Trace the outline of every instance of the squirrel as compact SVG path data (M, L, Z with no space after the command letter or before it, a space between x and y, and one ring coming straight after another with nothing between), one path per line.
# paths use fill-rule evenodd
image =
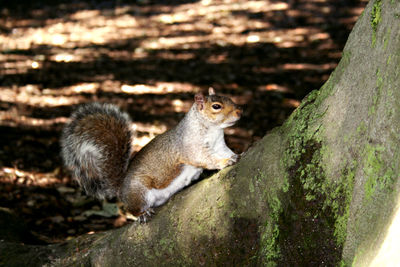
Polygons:
M230 150L225 143L223 129L232 125L239 120L243 110L228 97L217 95L213 88L209 88L209 95L205 96L201 93L195 94L194 103L177 126L157 136L133 156L132 142L134 133L131 127L131 120L128 114L111 104L90 103L80 106L71 116L71 120L64 127L61 138L61 152L64 163L72 172L74 177L87 193L100 199L111 198L117 196L124 204L128 212L139 218L139 221L146 221L154 212L152 208L162 205L174 194L198 178L204 169L222 169L235 163L239 156Z

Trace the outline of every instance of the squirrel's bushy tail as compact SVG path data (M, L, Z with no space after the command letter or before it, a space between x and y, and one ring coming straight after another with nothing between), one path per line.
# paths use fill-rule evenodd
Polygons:
M127 171L131 155L131 144L132 138L131 125L131 121L128 114L121 112L116 106L109 104L91 103L79 107L71 116L71 121L64 127L61 139L62 155L65 165L72 170L74 177L85 190L89 194L101 199L112 197L117 195L125 175Z

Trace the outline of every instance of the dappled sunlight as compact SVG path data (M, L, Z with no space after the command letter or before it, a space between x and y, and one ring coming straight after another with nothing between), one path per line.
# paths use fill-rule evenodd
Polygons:
M155 136L140 136L142 137L137 137L132 141L133 147L135 152L139 151L139 150L150 142Z
M0 125L3 126L10 126L15 127L19 126L19 127L23 126L28 127L37 127L46 128L55 127L55 125L59 124L63 124L67 121L67 117L60 117L52 119L47 119L33 118L18 114L14 109L14 113L13 111L0 111Z
M80 103L84 98L73 98L65 96L51 96L46 94L46 91L42 94L38 91L37 86L31 85L26 85L28 86L21 87L17 90L9 88L0 88L1 92L0 97L0 101L8 102L13 103L22 103L31 105L42 106L40 107L48 106L52 107L56 106L76 104ZM69 90L67 88L65 91L75 91L76 87Z
M133 130L141 132L145 132L149 133L153 136L158 135L166 131L167 130L167 126L163 124L157 124L157 125L149 123L145 123L133 122L132 125ZM136 138L138 138L137 136Z
M136 44L136 48L126 54L125 59L135 58L135 50L139 54L147 49L156 50L162 49L197 48L213 43L221 46L232 45L243 45L247 43L271 43L283 48L303 46L308 42L330 39L330 34L316 26L322 22L323 16L313 16L317 13L328 14L334 11L327 1L305 1L301 9L292 9L287 2L265 1L239 1L229 2L200 1L202 2L170 6L156 5L152 7L156 14L149 13L149 6L123 6L107 10L79 10L65 17L47 19L40 23L34 18L27 20L7 20L6 25L12 29L10 34L0 33L0 47L3 51L26 50L42 46L54 47L54 51L45 51L46 58L58 62L86 61L91 58L95 60L96 54L89 53L94 49L89 49L88 53L81 54L79 48L86 48L92 45L99 45L129 42ZM270 22L291 17L295 20L306 16L310 23L308 27L288 29L279 29ZM25 63L17 62L12 63L7 62L5 69L18 69L30 66L41 67L40 61L30 62L26 58ZM353 23L361 12L362 7L348 10L350 16L345 18L347 23ZM57 52L60 48L66 51L61 53ZM43 26L37 28L38 23Z
M179 93L188 93L193 92L193 88L191 84L185 83L174 83L162 82L158 82L153 85L149 85L141 84L131 85L123 84L121 87L121 91L128 94L158 94Z
M257 89L262 90L271 91L275 91L285 93L287 93L291 91L287 86L283 86L276 84L269 84L261 86Z
M296 107L300 106L300 104L301 102L297 100L291 99L284 99L283 104L284 106L292 108L298 108Z
M60 53L62 54L57 54L51 57L49 58L57 62L66 62L81 61L82 59L83 58L72 54L64 53Z
M147 123L138 123L134 122L133 124L132 122L132 130L137 133L141 133L141 136L137 135L133 138L132 143L134 152L137 152L148 143L157 135L164 133L168 128L165 124L156 124L158 125ZM143 133L147 133L145 134L143 136Z
M225 130L227 145L237 153L242 153L274 127L282 124L308 92L321 86L338 63L347 35L366 4L366 0L338 2L333 0L265 1L208 0L194 1L72 1L28 1L6 2L0 9L0 137L0 193L7 200L4 205L20 207L30 226L42 233L41 239L52 242L93 230L93 220L70 214L60 214L60 210L81 213L80 207L75 207L76 201L84 198L62 166L59 139L63 125L67 122L72 110L81 104L95 101L115 104L131 116L136 135L132 142L134 153L138 151L155 137L176 125L192 105L194 94L212 87L219 93L230 97L244 109L243 117L236 125ZM101 218L94 229L103 229L125 223L112 218ZM57 194L39 195L31 190L57 187ZM39 209L26 215L26 203ZM50 206L55 205L47 214L36 215ZM66 202L74 208L65 208Z
M164 38L171 32L179 31L188 32L204 31L211 33L203 38L199 36L186 36L189 42L201 42L218 38L224 39L232 33L240 33L251 25L254 30L268 28L268 23L258 21L253 22L245 17L239 16L232 21L229 13L245 10L249 12L269 12L288 9L288 5L284 3L270 3L263 1L251 1L234 4L225 3L201 5L197 4L186 4L168 8L160 8L161 14L147 17L139 17L129 14L130 12L145 13L145 8L137 6L122 8L100 12L99 10L81 10L71 14L67 20L60 18L46 20L44 27L26 27L35 24L34 20L21 22L17 22L17 26L22 26L14 28L11 35L0 35L1 49L27 49L36 45L49 45L67 48L86 46L90 44L104 44L112 41L135 38L153 39L155 37L159 37L158 41L143 41L142 48L162 48L178 46L185 42L178 38ZM222 22L220 26L216 27L212 24L216 19ZM235 38L230 38L233 43ZM187 25L175 25L178 23ZM246 40L245 36L240 40Z
M278 68L282 68L284 70L317 70L315 71L322 70L328 70L334 68L336 65L336 63L316 64L300 63L294 64L296 63L289 63L285 64L281 65L283 66L278 66Z
M200 54L195 50L213 46L223 49L227 48L226 52L206 53L201 57L206 64L230 64L233 59L229 52L231 47L268 44L283 49L306 47L312 43L316 44L316 48L326 51L333 56L331 61L317 64L305 61L301 63L288 62L274 65L268 63L269 57L273 61L276 56L266 54L265 58L251 59L250 63L256 63L252 68L255 73L277 74L290 71L305 71L328 72L334 68L340 55L330 33L320 26L324 21L324 16L336 11L334 6L328 1L299 1L295 6L284 1L205 1L167 6L161 4L152 5L123 5L105 9L94 9L83 3L75 11L67 12L63 16L46 18L46 10L33 10L27 19L9 17L5 23L10 32L0 32L0 47L3 52L0 56L0 74L5 75L29 74L46 81L49 76L47 72L59 66L66 70L62 72L68 74L68 65L86 63L95 65L105 61L132 61L155 58L167 61L196 61ZM80 94L96 95L100 92L124 93L129 95L183 93L187 93L200 90L189 82L167 82L157 81L157 75L152 79L150 84L139 82L134 83L117 79L112 73L95 76L81 72L78 76L85 75L84 81L56 88L49 86L38 85L39 94L28 95L22 88L13 94L14 89L2 89L1 101L25 103L42 106L55 106L77 104L85 100ZM273 91L283 93L297 93L290 85L266 82L257 86L262 91ZM346 16L340 16L337 21L346 20L346 25L352 25L362 11L362 7L356 7L346 10ZM132 72L131 76L142 75L140 69ZM296 20L306 21L305 25L301 26L296 24ZM229 83L229 87L237 89L236 83ZM118 70L120 63L115 63L114 69ZM143 70L148 71L150 66L143 66ZM184 110L175 105L177 112ZM247 61L246 57L242 57L243 64ZM293 98L289 103L299 101ZM76 95L76 98L64 97Z
M4 183L17 184L27 186L49 186L63 182L62 179L57 178L60 169L57 169L50 173L46 172L47 173L30 172L21 170L17 168L4 167L0 169L0 183Z
M3 75L14 74L25 73L30 69L37 69L41 66L40 65L36 60L32 59L27 56L23 55L10 55L0 54L0 73Z
M122 34L125 38L137 37L137 31L134 26L138 26L134 17L126 15L121 15L116 18L101 15L99 11L88 10L84 11L80 11L70 16L70 20L66 21L63 18L51 19L46 20L44 27L34 27L14 28L11 35L0 35L1 49L28 49L32 46L39 45L50 45L58 47L71 48L82 46L86 46L90 44L103 44L115 40L119 40ZM114 30L118 27L118 31Z
M42 93L43 97L54 96L65 96L78 95L83 93L92 94L96 94L100 89L100 83L79 83L77 84L72 86L68 86L56 89L47 88L42 90ZM71 104L75 104L72 102L68 103Z

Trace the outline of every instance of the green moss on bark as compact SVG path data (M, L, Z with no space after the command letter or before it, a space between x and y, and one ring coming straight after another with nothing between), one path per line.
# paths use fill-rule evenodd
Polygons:
M364 185L365 193L365 197L366 201L370 201L375 194L376 190L384 191L384 193L388 193L392 191L394 182L396 178L395 171L395 165L393 162L392 166L387 166L386 162L383 159L383 153L385 152L385 148L380 145L376 145L366 144L364 152L364 163L363 170L366 177L366 181Z
M326 203L326 206L331 207L333 211L335 217L334 230L334 235L336 239L336 244L340 247L342 247L346 239L347 233L347 223L349 216L350 204L352 200L352 196L354 185L355 172L357 168L358 162L354 161L350 163L345 163L345 167L342 170L342 175L340 181L337 183L330 183L328 187L329 187L331 192L328 196Z
M371 13L370 24L371 22L372 32L372 46L375 46L376 40L376 35L378 26L381 20L381 8L382 4L381 0L375 0Z
M267 266L276 266L278 262L282 255L278 241L280 235L280 231L279 226L277 223L281 214L283 210L282 204L279 198L275 195L270 198L268 202L269 206L269 219L268 219L262 236L261 241L263 245L261 250L261 254L263 258L263 263Z
M350 53L345 51L339 66L320 90L311 92L303 101L301 106L297 109L282 127L282 131L286 136L285 147L281 161L281 165L286 169L285 184L275 196L268 198L270 220L267 224L262 240L264 244L264 255L267 265L284 265L319 264L323 262L331 264L339 264L341 251L346 235L346 224L348 216L348 207L351 200L352 185L354 178L354 165L346 164L340 181L331 181L326 177L324 163L322 159L331 153L328 146L323 143L324 127L321 120L327 109L324 105L324 100L334 94L334 87L340 79L350 61Z

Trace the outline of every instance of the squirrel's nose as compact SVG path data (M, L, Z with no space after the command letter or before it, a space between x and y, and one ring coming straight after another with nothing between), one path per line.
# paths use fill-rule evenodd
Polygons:
M242 114L242 110L239 108L240 109L236 109L235 112L235 116L239 118L240 118Z

